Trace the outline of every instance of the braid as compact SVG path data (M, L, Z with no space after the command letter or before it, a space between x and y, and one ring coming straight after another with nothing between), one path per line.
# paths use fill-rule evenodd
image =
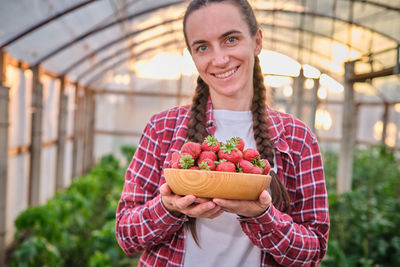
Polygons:
M208 86L199 76L197 80L197 85L194 96L192 101L192 105L190 113L190 117L188 125L188 129L187 136L189 140L196 142L202 142L207 135L206 128L206 111L209 93L209 89Z
M202 142L207 135L206 128L206 112L209 93L209 87L199 76L197 80L197 86L195 90L195 94L192 101L192 104L188 126L187 137L190 140L196 142ZM197 245L200 246L196 229L196 218L189 217L187 225Z
M261 157L267 159L272 167L274 166L272 143L269 138L267 120L265 111L266 109L266 90L264 84L264 80L259 61L258 57L255 57L254 70L253 79L254 93L251 110L253 115L253 129L255 140L257 145L257 149L260 153Z
M272 167L274 167L274 156L272 142L270 139L268 131L268 126L266 112L266 89L264 84L264 80L258 57L256 55L254 65L253 82L254 92L251 110L253 115L253 130L257 148L261 157L267 159ZM271 192L273 205L285 212L289 211L290 198L286 189L275 172L271 171L271 184L270 188Z

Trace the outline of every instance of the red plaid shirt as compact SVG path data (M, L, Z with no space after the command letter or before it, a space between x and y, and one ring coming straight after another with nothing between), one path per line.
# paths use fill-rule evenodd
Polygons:
M283 213L272 205L265 213L255 218L237 218L244 232L254 244L260 248L262 252L259 266L317 266L326 254L329 226L328 203L321 156L316 138L304 124L290 115L268 109L269 129L276 153L277 171L280 178L288 190L291 200L291 214ZM120 247L129 255L143 251L139 266L182 266L185 253L185 239L187 232L184 226L188 218L184 215L179 218L173 216L163 205L159 193L159 188L165 181L162 170L168 166L172 152L179 151L186 139L190 107L182 106L173 108L153 116L145 128L135 155L126 172L125 183L116 216L116 234ZM210 101L207 110L207 131L212 135L215 131L212 115L212 105Z

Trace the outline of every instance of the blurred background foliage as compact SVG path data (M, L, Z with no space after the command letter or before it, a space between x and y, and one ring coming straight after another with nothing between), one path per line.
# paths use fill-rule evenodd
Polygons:
M139 254L133 257L127 257L119 247L115 238L115 213L124 181L125 166L121 166L113 155L103 156L99 163L87 174L74 180L68 189L59 193L44 205L32 207L22 212L15 221L16 230L14 246L9 254L10 266L136 266ZM336 175L338 155L332 151L323 153L327 186L329 197L331 228L327 254L321 266L400 266L400 164L398 156L392 151L384 147L374 147L357 150L354 157L353 180L353 191L340 195L336 194ZM136 148L125 146L120 149L129 163Z

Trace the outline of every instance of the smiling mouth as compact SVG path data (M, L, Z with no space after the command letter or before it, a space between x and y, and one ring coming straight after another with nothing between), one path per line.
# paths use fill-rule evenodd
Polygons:
M231 70L224 73L218 74L214 74L215 77L220 78L226 78L232 75L238 70L239 66Z

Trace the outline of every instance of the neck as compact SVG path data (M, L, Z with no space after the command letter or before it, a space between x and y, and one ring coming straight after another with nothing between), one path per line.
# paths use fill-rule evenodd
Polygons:
M213 109L222 109L236 111L246 111L251 110L252 100L252 95L250 95L243 97L239 96L229 97L222 97L221 99L221 96L215 97L213 90L210 90L210 95L213 107Z

